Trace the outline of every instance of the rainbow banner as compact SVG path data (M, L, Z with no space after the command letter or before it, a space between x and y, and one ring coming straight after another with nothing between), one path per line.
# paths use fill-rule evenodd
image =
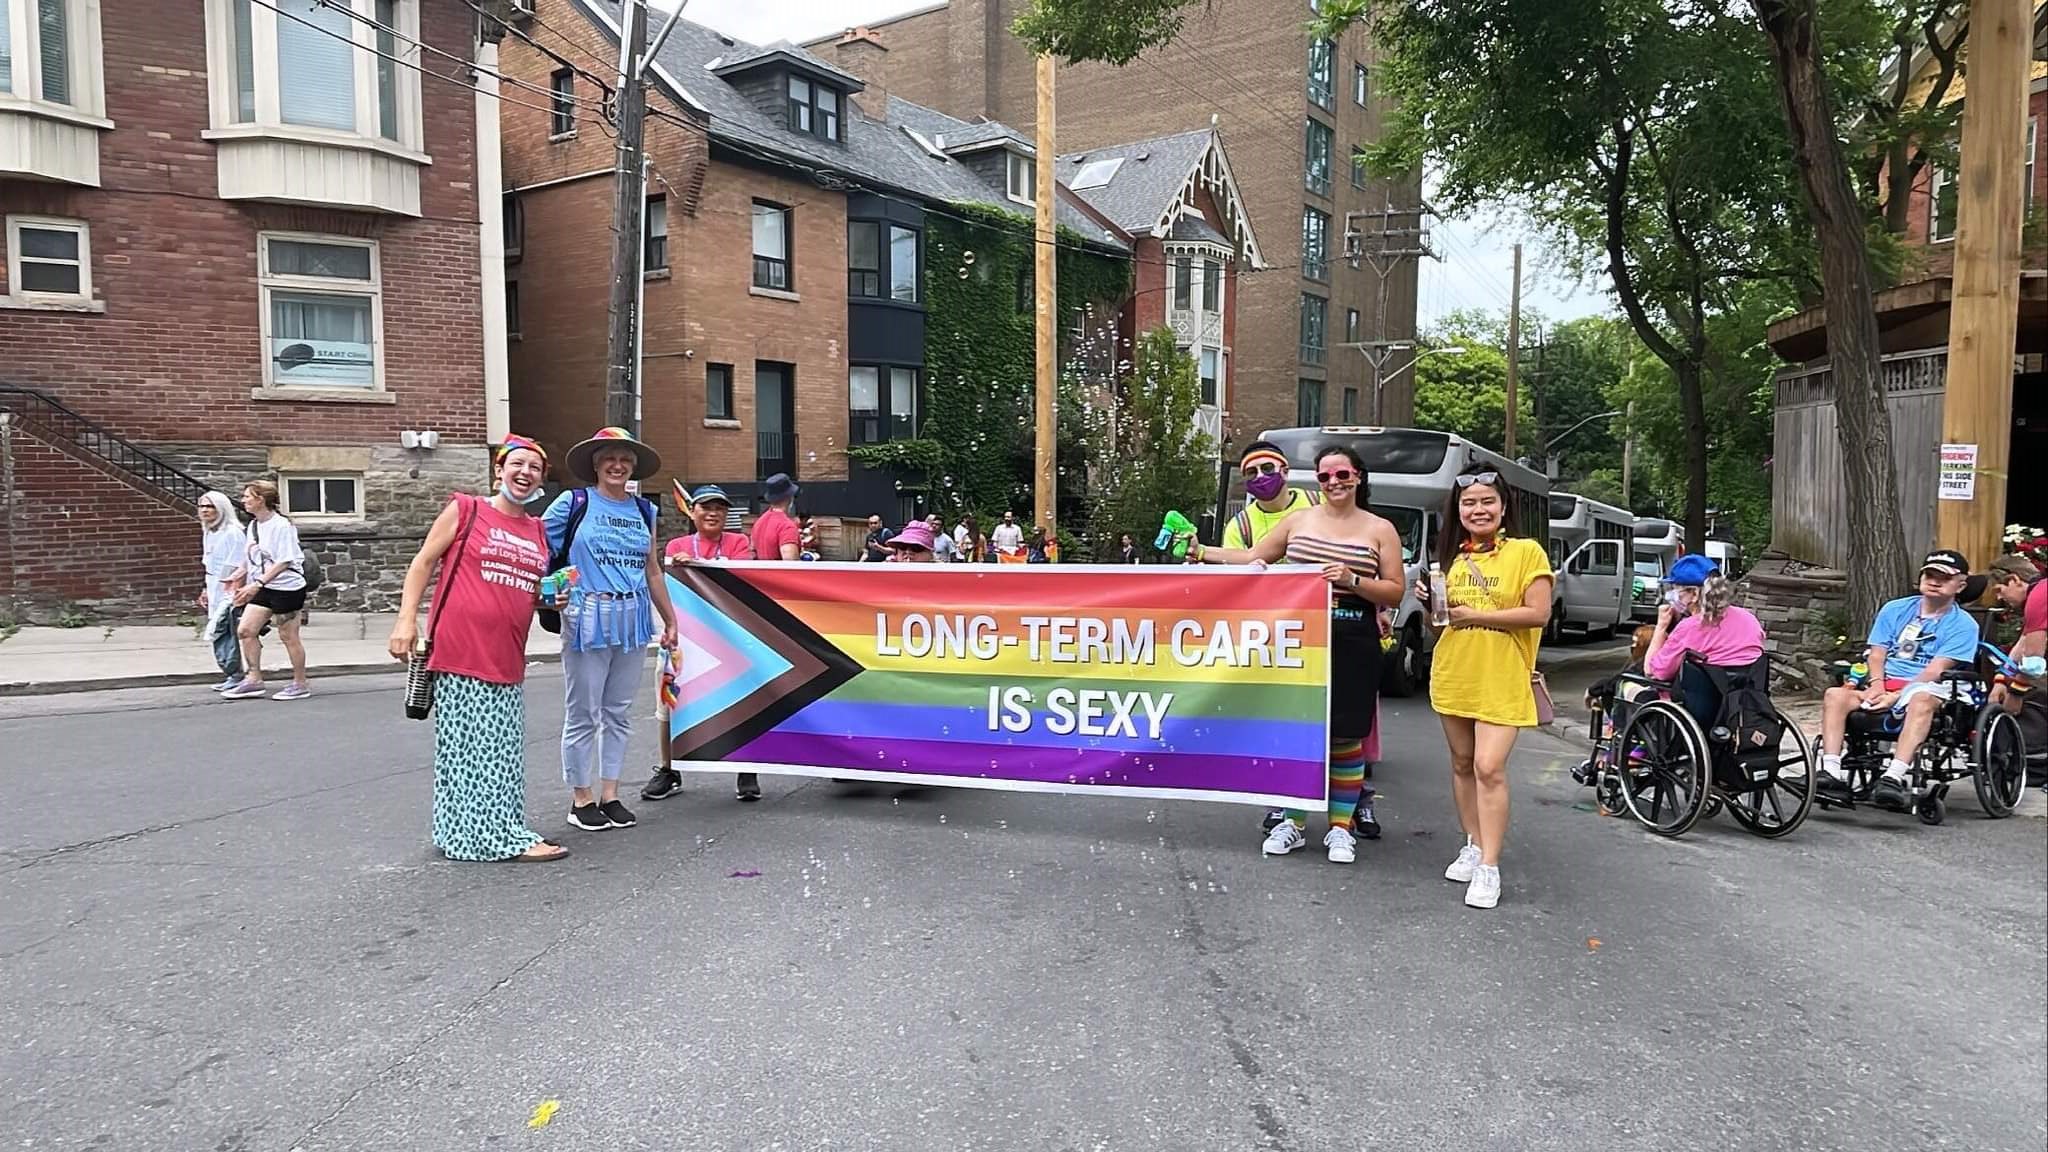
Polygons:
M749 771L1028 791L1171 797L1274 805L1321 806L1326 794L1329 635L1327 585L1317 571L908 565L745 563L683 566L668 578L681 633L670 723L672 767L684 771Z

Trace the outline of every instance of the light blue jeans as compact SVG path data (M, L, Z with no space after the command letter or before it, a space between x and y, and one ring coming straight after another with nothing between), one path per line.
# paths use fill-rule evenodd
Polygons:
M617 781L621 776L631 733L632 712L645 668L645 647L614 647L574 650L565 647L562 653L565 690L565 710L561 743L564 781L572 788L593 788L595 780Z

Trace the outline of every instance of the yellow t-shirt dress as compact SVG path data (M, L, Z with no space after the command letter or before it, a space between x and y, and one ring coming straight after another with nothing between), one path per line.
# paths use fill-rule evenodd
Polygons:
M1507 727L1534 727L1538 722L1531 682L1543 628L1507 629L1446 628L1435 647L1431 673L1430 703L1437 713ZM1507 610L1521 605L1531 583L1554 575L1543 546L1531 540L1507 538L1491 551L1460 556L1445 573L1449 604L1487 611Z

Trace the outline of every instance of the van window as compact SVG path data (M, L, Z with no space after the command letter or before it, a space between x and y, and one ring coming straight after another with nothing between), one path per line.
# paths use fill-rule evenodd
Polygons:
M1618 543L1611 541L1596 541L1587 549L1586 554L1589 558L1585 570L1587 574L1599 576L1615 576L1619 574L1619 563L1620 549Z

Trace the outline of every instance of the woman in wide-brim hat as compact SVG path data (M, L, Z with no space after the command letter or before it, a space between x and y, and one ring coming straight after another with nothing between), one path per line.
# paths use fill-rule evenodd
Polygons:
M637 481L646 479L660 471L662 463L660 456L653 448L633 437L626 429L613 426L600 429L590 437L570 448L564 459L564 465L571 479L578 484L589 485L597 482L594 458L601 448L627 448L637 457L632 479Z
M620 428L604 428L571 449L564 462L577 487L560 494L542 517L551 556L561 556L576 571L561 608L562 661L565 702L561 745L564 779L572 794L568 824L589 831L631 827L637 820L616 796L649 641L659 634L664 649L674 648L677 626L661 568L654 502L631 491L627 485L660 469L659 455Z

